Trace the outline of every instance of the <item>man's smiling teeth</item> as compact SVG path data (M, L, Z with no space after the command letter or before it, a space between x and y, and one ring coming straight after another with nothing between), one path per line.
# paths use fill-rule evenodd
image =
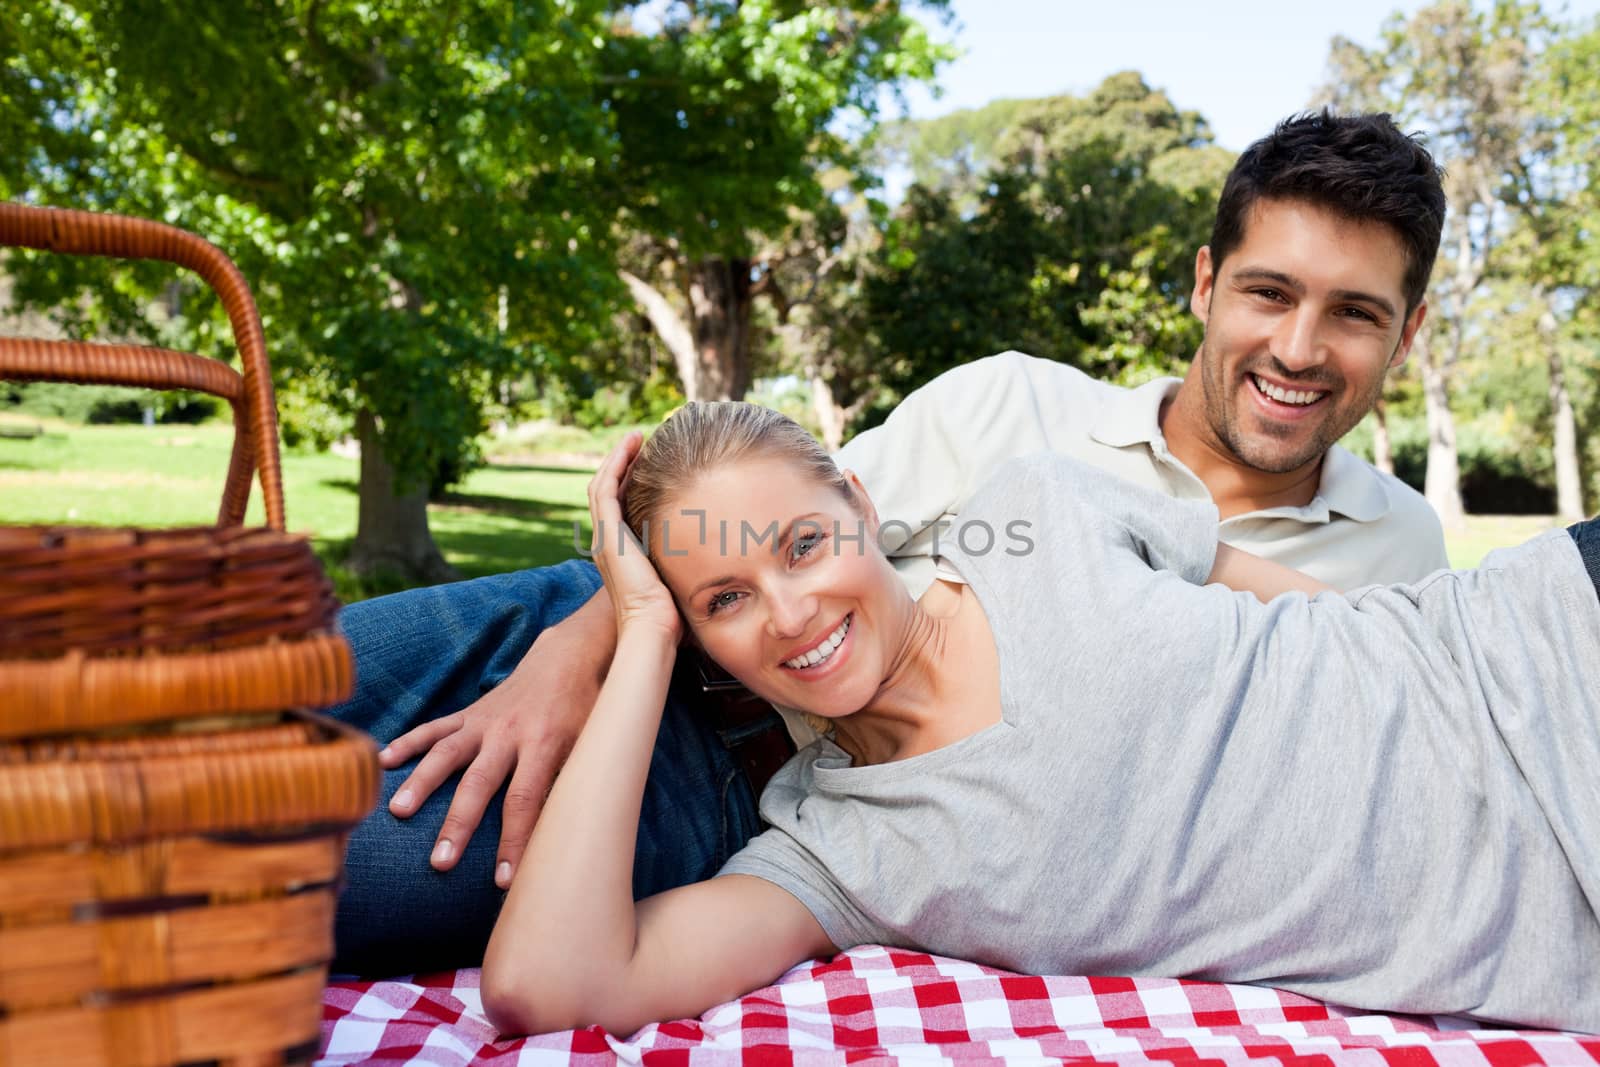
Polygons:
M1320 398L1324 393L1320 391L1300 391L1284 390L1257 375L1252 375L1252 379L1259 390L1267 396L1279 402L1294 405L1306 405Z
M841 643L850 627L851 617L847 616L836 630L815 647L806 653L785 662L785 666L795 669L802 669L813 666L829 658Z

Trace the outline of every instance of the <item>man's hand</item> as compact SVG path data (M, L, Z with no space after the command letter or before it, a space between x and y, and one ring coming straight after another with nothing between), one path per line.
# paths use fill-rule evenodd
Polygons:
M508 780L494 880L502 888L508 887L555 777L592 710L615 647L616 629L609 597L601 590L572 616L542 633L516 668L502 683L462 710L422 725L393 740L379 755L384 769L400 766L423 753L421 761L391 799L390 810L396 817L407 818L454 772L464 769L429 861L441 872L453 868L499 787Z

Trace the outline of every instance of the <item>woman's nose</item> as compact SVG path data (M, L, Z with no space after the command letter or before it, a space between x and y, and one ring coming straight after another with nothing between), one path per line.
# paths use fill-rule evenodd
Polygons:
M786 639L802 636L817 610L816 598L810 594L786 592L769 596L768 627L773 636Z

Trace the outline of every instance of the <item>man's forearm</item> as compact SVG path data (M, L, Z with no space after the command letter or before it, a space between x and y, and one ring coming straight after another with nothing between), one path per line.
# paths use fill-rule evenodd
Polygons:
M538 636L562 643L563 648L582 669L593 669L595 680L603 681L607 672L611 669L611 657L616 656L616 612L611 606L611 598L603 585L579 609ZM565 648L569 640L572 648Z
M578 609L565 619L543 631L513 671L510 678L516 678L528 664L534 648L559 652L561 662L593 679L596 685L603 681L615 654L617 639L614 607L603 585Z

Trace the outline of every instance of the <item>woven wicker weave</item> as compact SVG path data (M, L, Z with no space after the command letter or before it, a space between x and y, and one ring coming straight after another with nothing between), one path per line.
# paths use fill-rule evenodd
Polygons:
M65 252L167 259L195 269L221 294L239 345L244 374L194 355L124 346L0 339L0 377L205 389L234 405L236 437L216 526L168 530L0 526L0 1064L160 1067L200 1062L254 1064L305 1060L315 1055L345 832L373 806L380 776L370 738L307 712L281 709L325 705L348 694L353 679L349 648L335 631L332 589L305 539L286 534L273 405L259 321L242 277L221 252L191 234L139 220L0 204L0 242ZM242 527L253 472L264 488L266 528Z

